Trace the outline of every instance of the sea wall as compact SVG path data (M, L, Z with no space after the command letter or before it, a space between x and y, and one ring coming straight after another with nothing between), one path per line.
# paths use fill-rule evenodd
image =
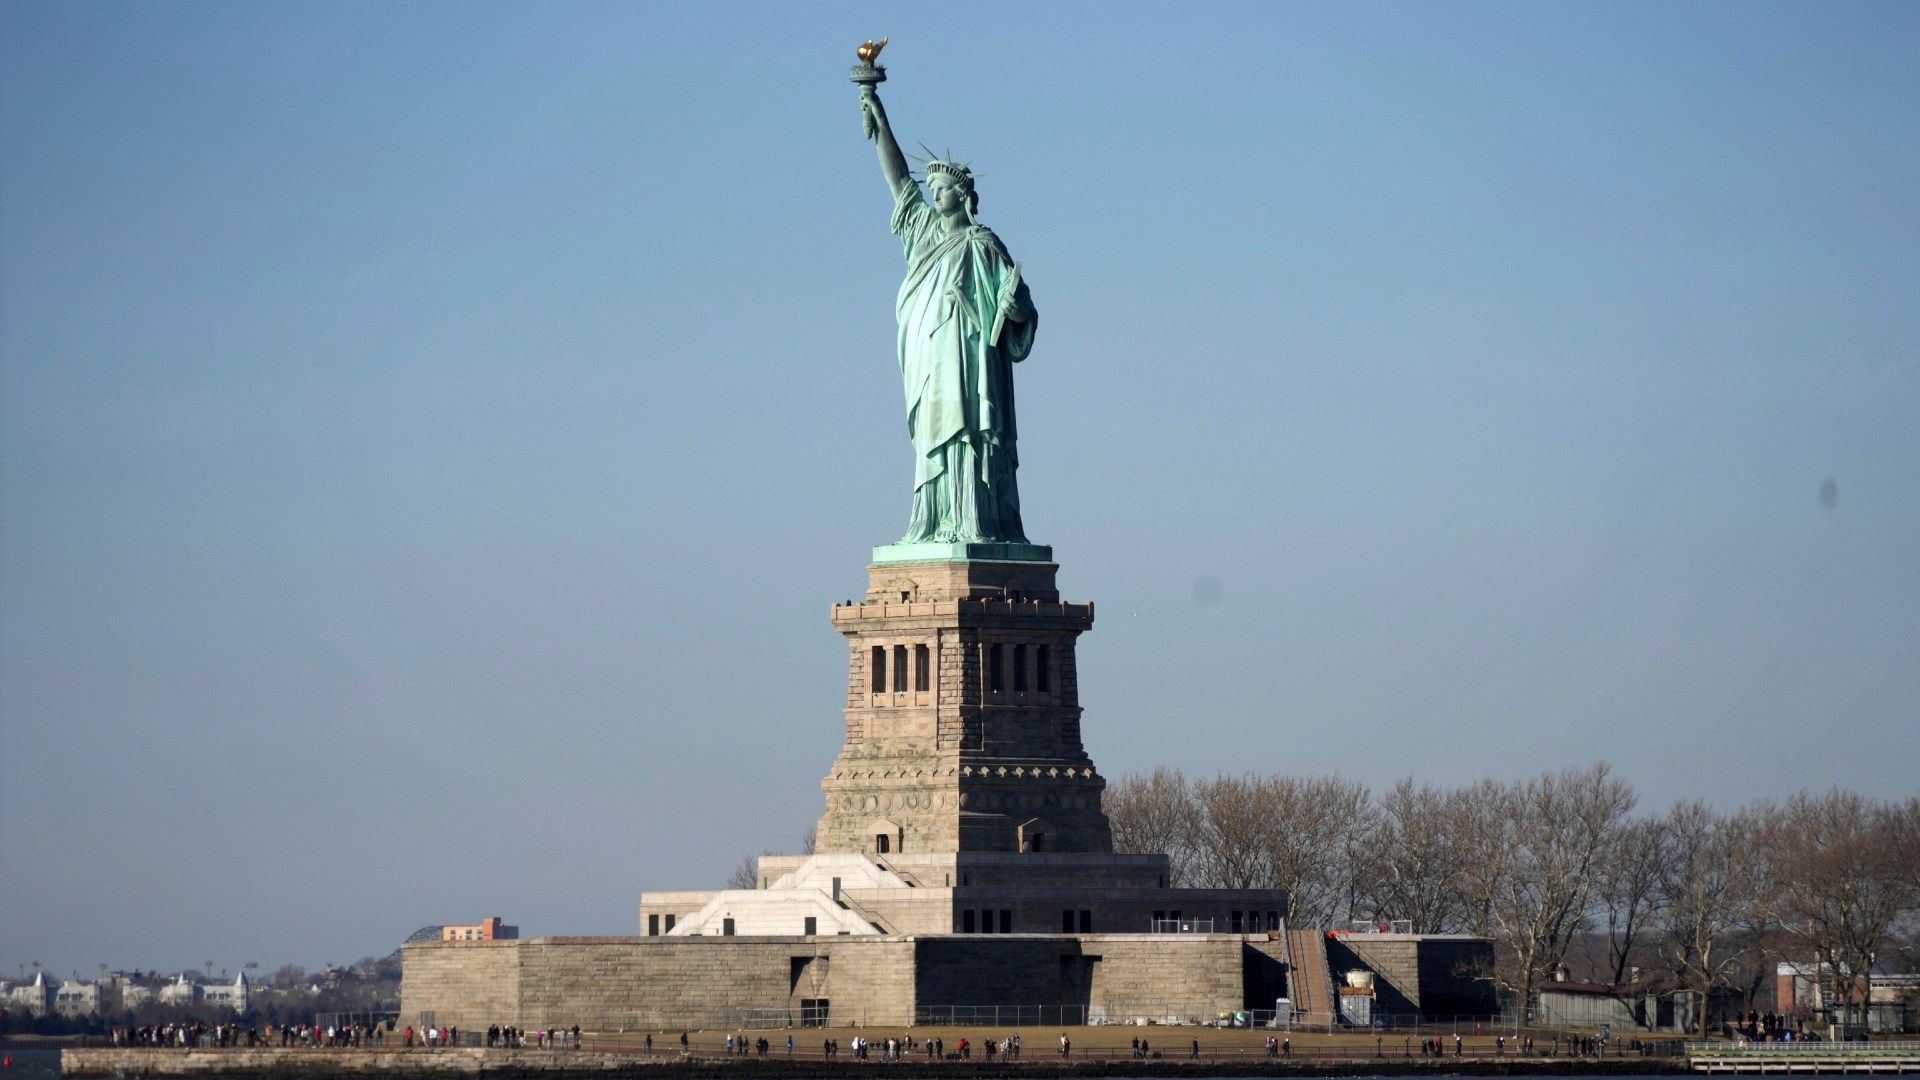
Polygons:
M615 1053L446 1049L430 1051L349 1051L275 1048L252 1050L69 1049L62 1052L62 1075L68 1077L143 1077L214 1076L312 1080L327 1076L374 1074L396 1077L485 1076L499 1080L598 1080L613 1072L623 1077L689 1080L724 1077L802 1080L873 1075L875 1062L686 1058ZM914 1059L884 1064L884 1071L896 1080L917 1077L969 1080L1039 1074L1050 1077L1154 1077L1458 1075L1523 1076L1567 1076L1671 1074L1683 1070L1684 1062L1665 1058L1368 1059L1307 1061L1271 1059L1134 1061L1123 1059L1077 1060L1068 1065L1042 1057L1015 1063L972 1061L927 1062Z
M579 1026L594 1031L661 1030L673 1027L725 1026L747 1010L800 1010L803 1000L829 999L832 1019L872 1024L909 1025L914 1016L913 939L872 936L767 938L763 937L551 937L488 943L415 942L403 950L402 1023L429 1023L475 1031L497 1024L527 1028ZM491 946L490 952L467 948L470 943Z
M1250 1006L1268 1008L1285 987L1282 943L1233 935L994 935L757 937L570 937L488 942L421 942L404 947L401 1022L480 1030L495 1024L529 1028L557 1026L609 1032L724 1027L784 1012L798 1019L804 1003L828 1002L827 1020L835 1025L902 1026L915 1023L917 1007L1062 1006L1110 1019L1177 1016L1198 1022Z
M1250 952L1268 954L1272 966L1285 959L1280 943L1228 935L1136 935L948 936L920 939L917 954L916 994L922 1006L1047 1005L1087 1006L1093 1017L1116 1021L1136 1017L1160 1018L1171 1012L1193 1020L1210 1020L1220 1012L1238 1010L1265 999L1271 1009L1271 987L1249 985Z

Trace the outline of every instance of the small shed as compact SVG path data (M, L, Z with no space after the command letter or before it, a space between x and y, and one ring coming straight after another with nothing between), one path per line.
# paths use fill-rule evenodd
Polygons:
M1685 1032L1693 1029L1695 993L1672 980L1643 980L1622 984L1608 984L1561 981L1548 982L1537 991L1533 1012L1536 1023L1584 1028L1611 1025L1616 1028L1658 1032Z

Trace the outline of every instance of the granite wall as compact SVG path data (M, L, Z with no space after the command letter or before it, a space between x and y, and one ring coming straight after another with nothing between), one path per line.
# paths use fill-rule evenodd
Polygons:
M799 1009L801 999L829 999L834 1021L909 1024L913 1017L912 939L880 937L750 938L704 937L590 937L544 938L490 944L511 946L513 973L496 984L495 966L433 942L408 945L403 954L402 1019L415 1023L422 1012L433 1011L438 1024L476 1028L498 1023L527 1028L576 1025L595 1031L655 1029L734 1022L746 1010Z
M1499 1012L1489 974L1493 960L1491 943L1483 938L1450 935L1356 934L1327 940L1327 963L1334 982L1340 984L1349 970L1364 970L1374 973L1374 1015L1485 1016Z
M903 937L625 937L537 938L518 941L413 943L404 948L401 1021L418 1024L428 1012L436 1024L478 1030L495 1023L531 1028L552 1025L603 1031L712 1027L739 1022L744 1013L799 1009L803 1000L828 999L831 1022L897 1027L913 1023L917 1006L1088 1006L1111 1019L1174 1013L1197 1020L1248 1007L1270 1008L1276 969L1286 958L1280 942L1229 935L1054 934Z

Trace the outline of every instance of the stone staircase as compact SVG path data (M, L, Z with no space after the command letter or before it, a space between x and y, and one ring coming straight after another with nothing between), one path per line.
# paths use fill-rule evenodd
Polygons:
M840 907L863 919L881 934L898 935L899 931L892 923L851 897L843 890L837 901Z
M1299 1024L1306 1026L1332 1025L1335 1021L1334 989L1328 965L1324 932L1316 929L1290 929L1286 930L1288 958L1288 990Z
M874 854L868 856L874 863L902 880L909 887L918 888L923 886L916 876L896 865L882 855Z

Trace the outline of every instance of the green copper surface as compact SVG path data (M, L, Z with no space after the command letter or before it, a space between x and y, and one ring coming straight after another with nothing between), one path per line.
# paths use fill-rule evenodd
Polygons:
M874 83L859 78L863 129L875 142L893 203L890 227L901 243L907 270L896 300L898 364L903 381L908 434L914 450L915 474L909 527L899 543L876 550L876 561L908 561L881 554L909 547L941 547L955 553L935 558L1009 558L1029 562L1030 554L966 555L963 550L1048 551L1027 541L1022 524L1015 476L1018 463L1012 365L1030 355L1038 316L1018 265L995 234L974 219L977 202L970 169L938 158L927 162L925 189L915 180L892 133Z
M919 562L972 561L982 560L1051 563L1053 559L1051 546L1019 542L903 542L874 548L872 562L876 564Z

